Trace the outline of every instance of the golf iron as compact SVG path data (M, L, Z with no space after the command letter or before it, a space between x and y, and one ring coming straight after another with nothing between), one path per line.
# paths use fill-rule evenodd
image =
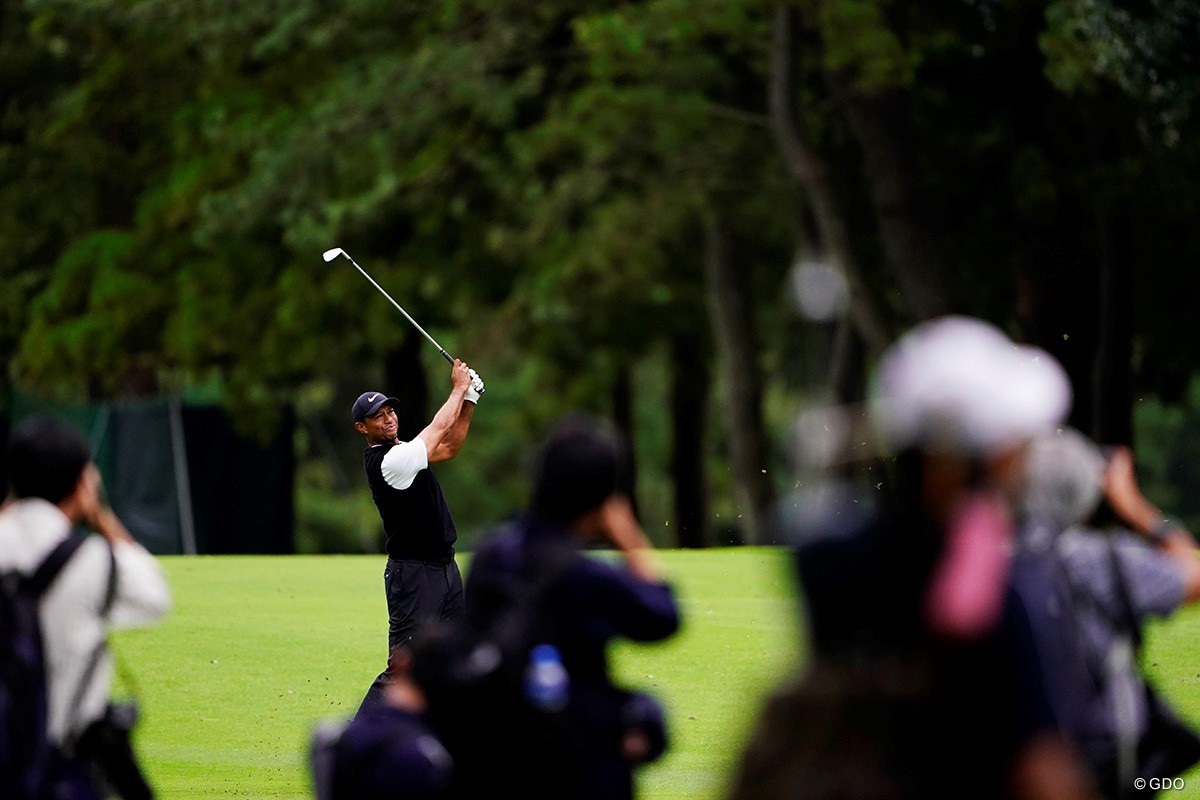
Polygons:
M441 356L450 363L454 364L455 358L450 354L397 302L343 249L335 247L325 251L322 256L325 262L331 262L339 256L345 257L393 306L432 344L437 348ZM479 394L483 394L485 390L483 382L473 370L471 370L473 387Z

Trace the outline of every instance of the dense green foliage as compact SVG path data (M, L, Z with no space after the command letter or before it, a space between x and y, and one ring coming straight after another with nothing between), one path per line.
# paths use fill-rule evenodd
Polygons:
M8 0L0 4L0 380L64 400L111 400L206 387L251 431L274 426L281 402L298 405L302 461L302 487L316 494L300 516L316 525L360 483L345 407L362 388L411 389L418 418L445 390L442 364L417 358L413 332L351 268L319 259L326 246L343 245L422 322L490 381L469 465L451 478L476 501L457 510L468 530L521 504L520 465L547 420L576 407L614 416L649 463L640 480L656 524L700 512L709 536L771 494L789 484L784 432L794 403L833 389L843 398L861 397L863 368L882 341L916 319L951 310L982 315L1049 349L1066 364L1076 388L1075 424L1107 442L1131 439L1134 395L1178 402L1193 373L1199 339L1177 333L1196 292L1197 122L1189 113L1200 79L1192 52L1199 13L1191 0L1122 4L1076 0L920 4L889 0L651 0L639 3L484 0L178 4L167 0ZM830 352L830 326L798 321L788 300L787 270L798 256L826 257L852 278L854 334L862 346ZM685 479L680 464L715 466ZM698 419L682 419L686 402L699 406ZM701 457L679 448L698 440Z

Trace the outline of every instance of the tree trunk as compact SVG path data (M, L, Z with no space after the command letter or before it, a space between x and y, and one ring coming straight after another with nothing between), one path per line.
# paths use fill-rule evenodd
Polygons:
M867 97L854 88L845 73L827 73L827 82L846 119L863 157L866 177L886 260L896 279L908 307L917 319L928 319L946 313L947 303L939 282L941 258L931 236L936 225L929 218L928 204L922 198L914 160L910 114L906 96L901 90L891 90Z
M12 398L11 386L7 380L0 378L0 452L7 454L10 435ZM8 460L6 457L0 464L0 497L7 497L9 480L8 471Z
M1097 239L1099 270L1099 291L1097 315L1097 334L1092 389L1092 435L1095 440L1107 444L1132 444L1133 436L1132 343L1134 327L1133 295L1134 291L1133 258L1127 215L1119 205L1116 214L1097 213Z
M842 404L851 404L862 401L867 392L865 368L865 355L862 349L862 343L857 331L847 320L840 320L833 331L827 382L827 391L833 401Z
M701 548L707 545L706 526L708 511L704 436L706 425L707 405L711 382L705 348L693 337L681 335L672 339L671 356L671 412L672 419L671 472L674 489L674 516L672 522L678 547Z
M1132 369L1134 258L1129 210L1124 202L1112 199L1086 185L1064 189L1055 204L1030 209L1020 216L1015 238L1022 281L1018 312L1027 336L1057 358L1069 374L1074 394L1070 423L1097 441L1108 445L1133 442L1132 408L1133 388ZM1080 147L1094 170L1118 161L1129 147L1104 125L1104 103L1082 109ZM1029 108L1031 140L1048 136L1040 128L1046 115L1039 112L1059 99L1051 95ZM1059 185L1070 186L1066 180L1055 176Z
M623 466L620 472L618 489L629 498L635 515L640 519L640 511L637 499L637 464L634 433L634 419L631 368L628 362L623 361L616 368L611 391L613 420L622 438L626 452Z
M396 410L398 421L398 435L403 440L411 440L427 426L431 418L429 409L430 387L420 352L423 340L415 334L409 334L399 345L386 354L384 366L386 386L378 388L399 399L399 406ZM450 391L447 380L446 395Z
M890 342L891 336L884 318L866 289L849 246L843 218L832 189L825 164L801 134L794 112L793 43L794 10L782 5L777 7L773 27L769 92L768 96L771 125L778 146L790 173L803 187L816 224L821 246L832 267L844 276L850 291L850 315L862 339L871 350L880 351Z
M762 417L762 381L754 332L748 271L731 259L729 236L720 219L713 217L705 228L705 251L706 289L718 362L726 392L722 407L731 463L736 514L746 542L765 543L765 513L772 503L774 494L767 468L767 449Z

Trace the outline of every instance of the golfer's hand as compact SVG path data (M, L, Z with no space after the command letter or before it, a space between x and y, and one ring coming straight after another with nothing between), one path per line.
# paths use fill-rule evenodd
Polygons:
M476 399L486 391L484 383L474 369L468 369L471 379L470 389L475 393Z
M455 359L451 374L452 385L454 389L465 388L469 387L471 383L471 378L470 371L467 365L459 359Z

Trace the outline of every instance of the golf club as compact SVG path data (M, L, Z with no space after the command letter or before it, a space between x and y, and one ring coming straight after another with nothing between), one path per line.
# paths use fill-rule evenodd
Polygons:
M322 256L325 262L331 262L339 256L343 256L398 310L402 313L407 320L431 343L437 348L442 357L453 365L455 358L451 355L397 302L345 251L341 248L336 247L325 251ZM472 369L473 386L480 395L485 391L483 383Z

